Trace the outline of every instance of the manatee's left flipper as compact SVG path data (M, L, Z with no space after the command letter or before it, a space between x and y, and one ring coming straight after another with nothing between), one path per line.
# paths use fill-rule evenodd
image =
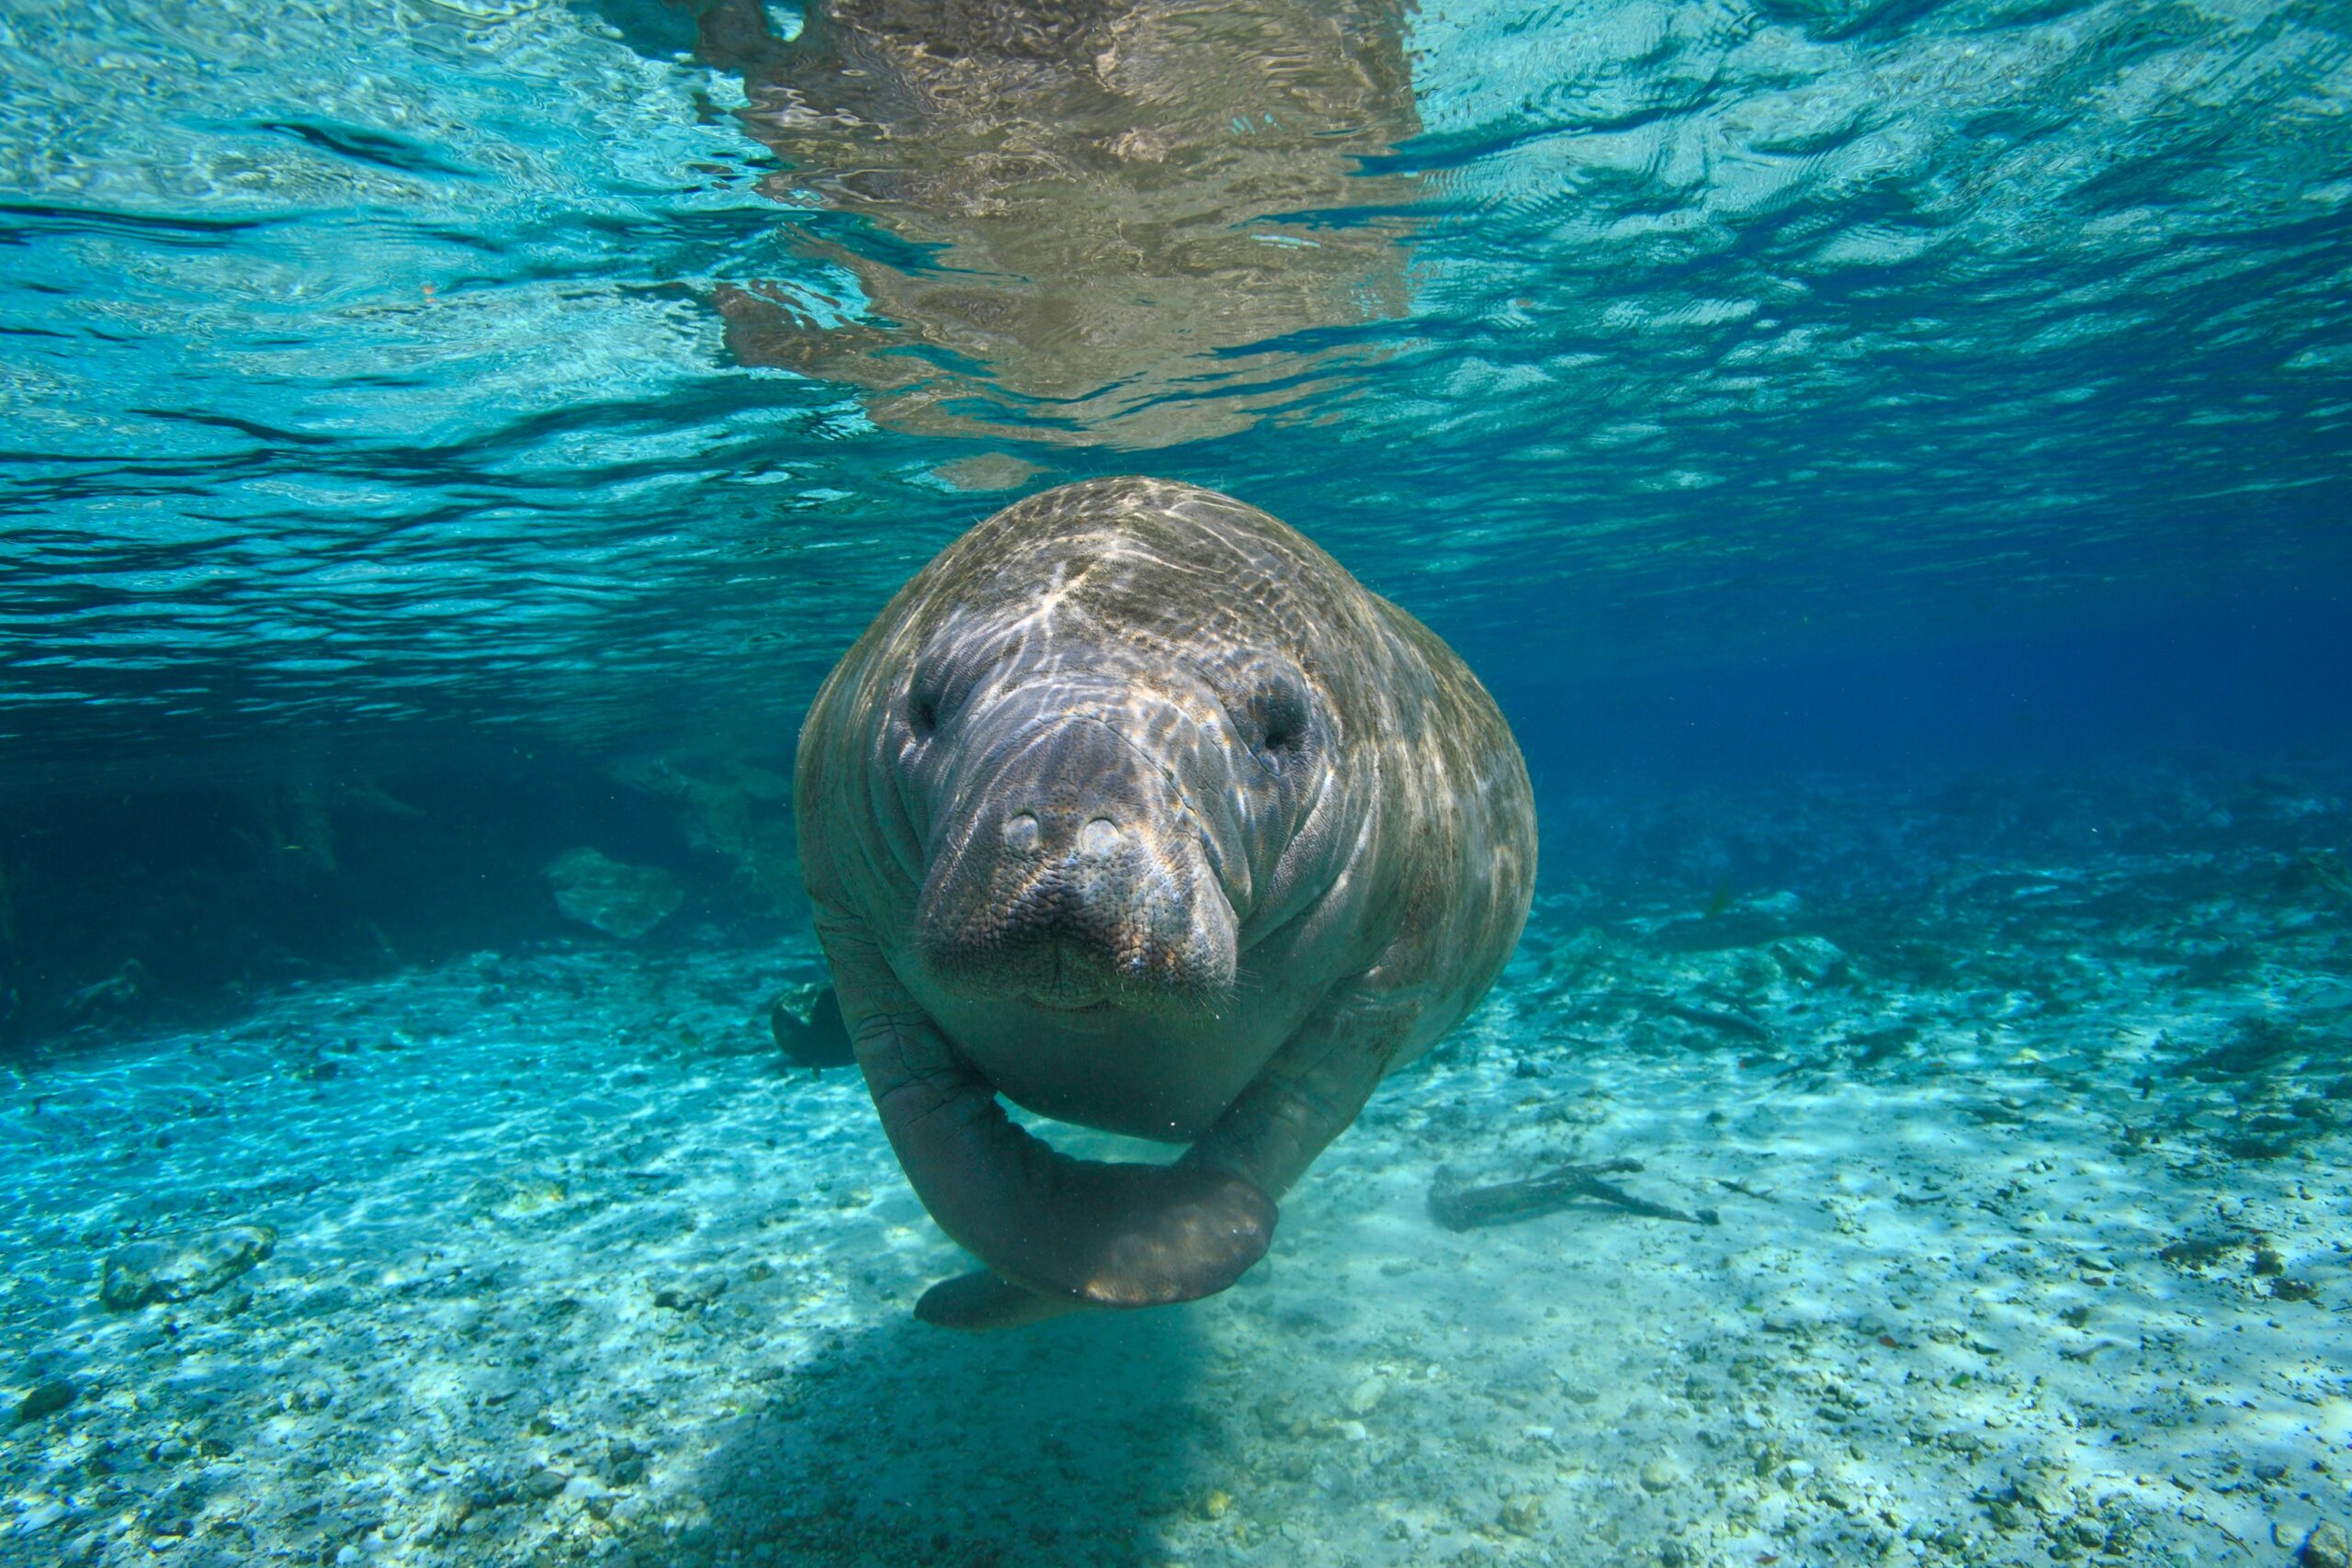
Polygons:
M1326 1145L1353 1121L1406 1042L1418 1012L1410 1001L1351 986L1339 988L1325 998L1180 1162L1237 1177L1277 1200L1301 1177Z

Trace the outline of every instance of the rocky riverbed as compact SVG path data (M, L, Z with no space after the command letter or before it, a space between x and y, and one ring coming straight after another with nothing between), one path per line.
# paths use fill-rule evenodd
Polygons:
M229 1029L56 1044L0 1067L0 1562L1252 1564L2344 1563L2352 1497L2352 812L2311 781L2176 777L2074 792L1979 785L1936 795L1803 784L1639 812L1571 802L1546 819L1549 880L1520 955L1480 1013L1432 1058L1396 1076L1288 1201L1271 1262L1212 1302L970 1339L922 1328L908 1314L922 1286L963 1266L904 1187L854 1074L784 1067L763 1004L813 971L808 951L746 951L708 927L650 946L584 938L353 983L285 987ZM1469 1230L1435 1223L1430 1190L1602 1164L1646 1213L1583 1192ZM105 1291L129 1259L194 1259L180 1286ZM1116 1141L1058 1131L1063 1147L1105 1153Z

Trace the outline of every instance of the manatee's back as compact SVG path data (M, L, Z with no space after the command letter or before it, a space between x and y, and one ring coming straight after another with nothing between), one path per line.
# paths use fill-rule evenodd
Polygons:
M1522 755L1498 707L1470 669L1442 639L1402 608L1380 600L1393 635L1427 673L1424 681L1399 680L1384 693L1390 705L1381 735L1382 766L1401 806L1416 818L1398 888L1406 903L1388 963L1424 992L1418 1026L1393 1066L1419 1055L1458 1023L1490 987L1515 947L1531 907L1538 851L1532 793Z

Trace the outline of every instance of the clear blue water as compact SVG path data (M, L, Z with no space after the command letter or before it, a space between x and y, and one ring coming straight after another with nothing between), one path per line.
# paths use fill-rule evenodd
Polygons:
M1109 5L1077 88L993 8L840 0L844 15L926 19L938 51L905 77L827 55L827 18L729 0L0 3L0 1563L1216 1564L2340 1564L2352 1514L2352 11L2335 0L1423 0ZM815 683L900 582L979 517L1060 480L1138 470L1227 490L1298 526L1457 647L1511 717L1537 785L1544 881L1520 954L1451 1043L1388 1084L1290 1198L1272 1271L1200 1304L974 1341L915 1325L908 1303L966 1262L910 1195L854 1076L792 1064L825 973L800 898L785 774ZM1462 1236L1431 1222L1431 1190L1595 1161L1668 1218L1602 1199ZM107 1260L193 1237L237 1256L185 1300L108 1304ZM628 886L580 892L582 850Z
M1023 484L1136 468L1226 487L1306 527L1368 580L1471 648L1515 650L1497 682L1737 665L2194 615L2341 620L2352 423L2352 32L2329 5L1432 5L1410 19L1408 135L1388 151L1362 135L1303 217L1231 204L1211 217L1365 246L1352 298L1239 321L1204 355L1136 343L1028 379L965 355L919 362L941 398L981 399L983 419L876 422L856 385L742 362L721 331L729 290L800 299L813 336L857 326L860 267L921 282L994 265L909 218L907 198L861 204L797 186L744 118L742 78L696 62L684 18L653 6L16 6L0 22L6 446L0 720L12 776L267 755L288 740L401 749L425 731L522 725L590 747L787 731L812 679L897 581L1003 494L958 490L939 470L978 456L1018 457ZM882 322L868 356L922 342L922 323Z

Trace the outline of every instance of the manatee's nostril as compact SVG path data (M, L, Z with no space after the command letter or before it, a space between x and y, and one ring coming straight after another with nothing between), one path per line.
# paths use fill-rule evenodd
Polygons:
M1122 837L1118 825L1111 819L1100 817L1090 819L1082 828L1079 836L1079 847L1081 852L1091 856L1103 856L1116 848Z
M1036 852L1041 840L1041 829L1037 818L1030 813L1021 812L1007 818L1002 830L1004 841L1009 850L1015 853L1028 854Z

